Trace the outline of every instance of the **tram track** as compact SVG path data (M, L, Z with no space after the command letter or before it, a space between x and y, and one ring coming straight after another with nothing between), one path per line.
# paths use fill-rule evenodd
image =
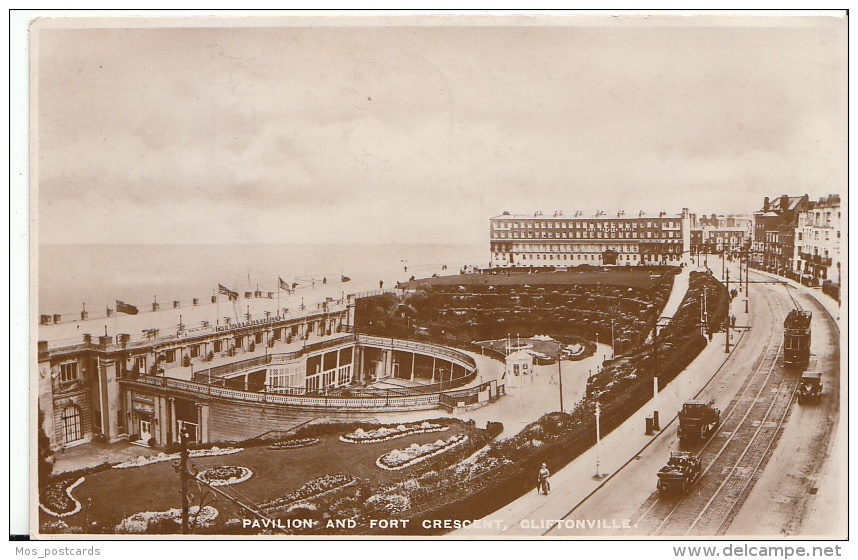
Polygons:
M729 421L742 397L751 389L751 383L765 366L774 364L780 352L780 345L769 355L775 343L779 338L777 329L773 327L770 331L763 347L764 351L749 358L751 373L745 377L737 391L737 396L725 408L724 422ZM628 516L632 522L632 530L625 529L622 534L626 536L634 534L651 535L656 526L646 526L647 520L655 518L662 520L670 515L676 504L665 500L659 501L657 492L646 499L636 514ZM729 383L736 383L729 379L737 375L725 362L706 382L693 398L697 399L706 394L716 394ZM559 520L567 520L580 511L581 507L596 494L595 490L583 500L561 516ZM767 313L775 315L774 304L768 294L762 293L761 300L765 302ZM641 459L636 457L627 462L608 478L609 481L634 464L634 459ZM549 535L557 529L557 523L542 534ZM760 324L768 324L772 322L767 319ZM713 435L704 445L712 443ZM746 333L742 333L739 340L744 339ZM735 360L735 356L730 357Z
M790 407L798 381L782 378L778 363L783 347L783 340L776 327L786 314L780 301L774 300L764 291L760 291L769 309L776 318L759 362L745 381L736 397L732 400L717 432L696 451L706 466L702 478L690 495L676 501L662 500L656 492L642 505L633 525L637 534L657 535L723 534L738 511L771 453L790 411ZM724 441L715 451L714 446L717 441Z

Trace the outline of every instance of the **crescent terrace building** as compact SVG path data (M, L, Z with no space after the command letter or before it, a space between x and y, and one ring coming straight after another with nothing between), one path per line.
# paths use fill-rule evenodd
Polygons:
M101 318L39 325L36 361L38 365L38 406L43 415L41 425L54 450L96 441L107 443L129 441L162 448L177 442L184 432L197 444L240 441L272 431L289 430L313 420L329 418L354 419L376 418L379 413L407 410L445 409L450 412L462 406L479 406L495 400L503 390L495 381L481 383L475 360L467 353L438 345L353 334L354 294L295 310L282 309L240 317L214 321L214 308L194 307Z
M629 266L641 264L677 264L689 253L691 241L690 233L692 216L686 208L678 215L670 215L663 212L654 217L643 213L627 216L623 211L613 216L600 212L592 216L586 216L580 211L571 216L558 212L547 216L540 212L530 215L512 215L507 212L490 219L491 267L572 267L586 264L601 266Z

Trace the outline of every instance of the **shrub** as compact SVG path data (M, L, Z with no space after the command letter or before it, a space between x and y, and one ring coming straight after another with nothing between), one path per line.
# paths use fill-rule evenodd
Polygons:
M39 428L38 437L38 477L39 485L45 484L52 473L54 461L52 452L50 448L50 441L43 428L44 417L44 413L40 407L38 410L38 424Z

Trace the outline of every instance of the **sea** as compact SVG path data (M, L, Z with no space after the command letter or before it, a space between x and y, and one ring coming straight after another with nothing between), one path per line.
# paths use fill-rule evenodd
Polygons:
M312 283L340 283L342 275L351 278L350 282L341 284L346 293L378 288L381 281L388 288L413 276L417 278L458 273L465 266L487 267L489 258L488 243L475 244L133 244L43 244L38 247L34 288L39 314L75 315L85 308L94 315L103 314L105 307L114 307L116 299L145 309L155 300L166 305L173 301L190 302L194 297L204 301L211 297L219 284L242 294L247 291L276 292L280 278L291 285L307 286Z

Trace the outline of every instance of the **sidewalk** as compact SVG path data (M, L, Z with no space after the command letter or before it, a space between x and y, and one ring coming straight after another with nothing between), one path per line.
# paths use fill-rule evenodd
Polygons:
M673 317L678 310L680 305L686 294L689 286L689 280L692 267L687 266L680 269L680 273L674 276L674 283L669 297L662 312L662 316L667 317Z
M93 442L55 452L53 456L54 462L53 474L56 475L88 468L96 467L105 463L118 463L141 456L149 456L156 455L165 451L161 449L155 449L138 446L123 442L118 442L113 444L97 443Z

